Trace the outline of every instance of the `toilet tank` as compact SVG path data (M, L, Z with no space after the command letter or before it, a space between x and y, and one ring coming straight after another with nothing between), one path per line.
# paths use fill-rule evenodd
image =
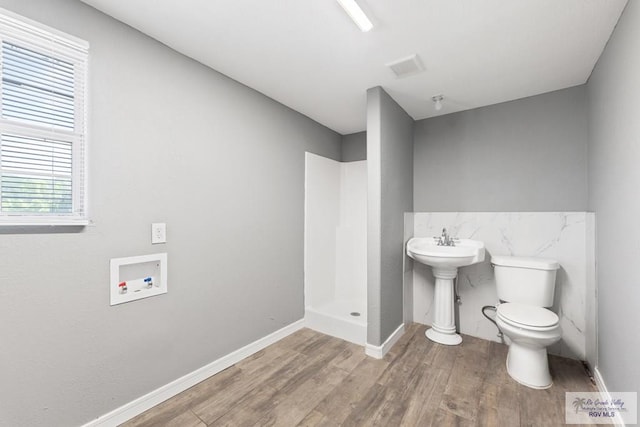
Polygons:
M555 260L539 258L503 256L493 256L491 262L494 267L498 298L502 301L519 303L542 307L552 307L554 298L556 273L560 264Z

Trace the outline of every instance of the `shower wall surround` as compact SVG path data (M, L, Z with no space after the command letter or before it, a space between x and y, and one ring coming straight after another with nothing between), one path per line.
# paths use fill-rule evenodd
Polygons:
M367 321L367 161L340 162L311 153L305 153L305 199L304 286L306 327L361 345L366 344Z
M439 236L445 226L452 236L483 241L487 250L485 262L460 269L457 286L461 301L456 318L457 325L462 333L499 342L496 327L482 315L481 308L486 305L495 305L497 301L495 278L490 262L492 255L528 256L554 259L560 262L561 267L557 274L554 306L552 310L559 315L563 334L563 339L548 350L554 354L587 361L594 367L596 362L595 277L594 247L595 223L594 214L583 212L479 212L439 212L435 213L415 213L411 221L405 220L407 228L413 228L413 235L417 237ZM413 321L431 325L434 279L430 267L413 262Z

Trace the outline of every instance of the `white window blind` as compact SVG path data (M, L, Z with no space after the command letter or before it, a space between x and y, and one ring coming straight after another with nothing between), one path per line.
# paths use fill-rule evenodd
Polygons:
M86 85L88 53L88 43L0 9L0 225L62 224L77 225L87 224L86 199Z

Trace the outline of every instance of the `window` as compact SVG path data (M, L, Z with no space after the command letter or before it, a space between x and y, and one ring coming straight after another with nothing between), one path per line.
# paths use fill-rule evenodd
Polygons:
M87 225L86 198L86 107L85 102L88 43L0 9L0 225Z

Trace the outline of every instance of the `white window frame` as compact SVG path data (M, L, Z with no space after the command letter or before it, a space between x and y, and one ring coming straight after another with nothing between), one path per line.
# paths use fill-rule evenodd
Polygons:
M20 135L72 141L72 213L33 215L34 214L0 212L0 226L57 225L83 226L89 223L88 211L87 134L88 54L89 44L85 41L11 12L0 7L0 47L4 41L74 64L74 81L76 86L74 94L74 131L69 131L45 125L30 124L2 117L0 110L0 133L10 133Z

